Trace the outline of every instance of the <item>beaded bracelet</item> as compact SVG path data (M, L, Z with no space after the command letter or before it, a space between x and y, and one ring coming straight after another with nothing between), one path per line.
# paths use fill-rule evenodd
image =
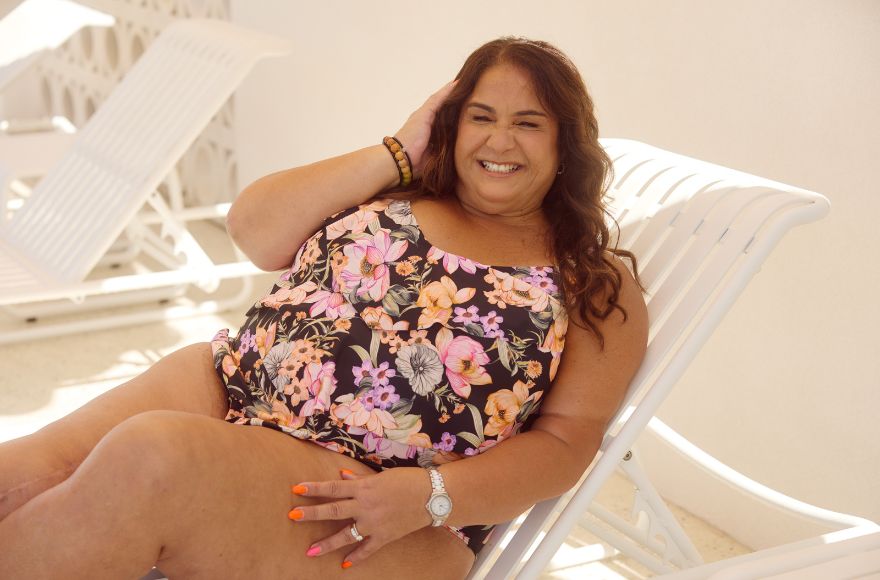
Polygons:
M404 187L408 186L412 181L412 167L410 159L403 145L394 137L386 136L383 140L383 144L390 152L396 163L399 175L399 186Z

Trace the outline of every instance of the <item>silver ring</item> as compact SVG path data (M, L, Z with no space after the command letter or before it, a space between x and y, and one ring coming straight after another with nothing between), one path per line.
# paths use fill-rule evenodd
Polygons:
M364 538L358 531L355 523L352 523L351 527L350 528L350 533L353 538L356 542L360 542L364 540Z

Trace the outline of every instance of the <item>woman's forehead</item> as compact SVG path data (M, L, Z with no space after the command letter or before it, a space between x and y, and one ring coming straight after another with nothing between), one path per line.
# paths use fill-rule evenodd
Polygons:
M492 108L501 107L518 111L535 111L543 113L548 113L534 90L534 83L528 72L519 67L507 64L499 64L488 68L479 78L471 94L465 102L466 107L475 104L488 106Z

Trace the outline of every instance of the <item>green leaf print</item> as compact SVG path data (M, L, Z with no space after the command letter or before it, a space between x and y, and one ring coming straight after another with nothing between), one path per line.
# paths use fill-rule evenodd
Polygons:
M369 355L370 355L370 360L374 369L377 365L377 358L380 342L380 332L375 330L372 332Z
M458 432L456 436L466 441L476 448L478 448L483 442L477 437L473 434L468 432Z
M358 355L362 362L366 362L371 361L370 355L364 348L359 345L348 345Z
M392 294L389 291L384 297L382 301L382 305L384 310L391 316L396 318L400 316L400 310L398 304L395 300Z
M476 435L479 437L480 441L484 441L483 421L481 413L477 407L472 404L468 403L467 406L473 416Z

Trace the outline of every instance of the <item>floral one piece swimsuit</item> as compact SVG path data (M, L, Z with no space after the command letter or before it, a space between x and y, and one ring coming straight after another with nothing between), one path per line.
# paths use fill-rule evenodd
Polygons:
M564 344L568 318L558 296L556 270L548 267L489 266L440 250L424 238L407 200L381 200L348 209L331 217L301 246L290 269L285 271L270 293L253 305L236 339L221 330L212 341L214 364L227 389L230 407L227 422L268 427L350 456L376 470L398 467L439 465L485 452L501 441L529 428L555 375ZM476 554L484 546L493 525L448 528Z

